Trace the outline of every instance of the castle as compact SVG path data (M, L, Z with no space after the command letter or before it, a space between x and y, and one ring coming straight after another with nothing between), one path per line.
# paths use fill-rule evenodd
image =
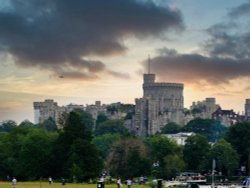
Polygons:
M232 110L222 110L216 102L215 98L207 98L203 101L194 102L190 108L190 110L184 109L184 99L183 94L184 84L180 83L163 83L155 82L155 74L148 73L143 75L143 97L135 99L134 114L131 119L126 119L124 125L132 132L139 136L150 136L162 131L160 130L167 124L174 121L176 124L183 125L187 124L191 120L197 118L202 118L215 119L221 121L225 126L229 126L239 121L250 121L250 99L246 99L245 108L245 115L241 116ZM84 110L92 115L94 123L93 130L95 129L97 117L101 112L107 115L109 119L117 119L124 118L129 110L119 110L119 106L127 106L120 103L116 103L111 105L107 105L103 104L99 101L92 105L83 106L83 105L70 104L66 106L59 106L52 99L48 99L43 102L34 102L33 104L35 116L35 123L42 123L50 117L57 123L64 112L68 113L73 110L79 108ZM115 111L113 110L109 112L108 108L113 105L115 105ZM132 106L130 104L129 109L130 114L133 110L131 110Z
M144 136L153 135L158 132L160 132L161 128L170 122L175 122L182 125L184 124L184 115L183 111L184 105L183 91L184 85L180 83L159 83L155 82L155 74L148 73L143 76L144 80L143 85L143 97L135 100L135 105L134 128L135 133L140 136Z

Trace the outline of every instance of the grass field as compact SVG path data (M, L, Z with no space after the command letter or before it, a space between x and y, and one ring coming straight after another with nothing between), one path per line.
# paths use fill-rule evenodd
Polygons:
M50 186L48 182L18 182L16 186L16 188L97 188L97 184L83 184L65 183L67 184L63 186L61 183L52 183ZM0 182L0 188L12 188L11 182ZM149 188L149 186L145 185L132 185L131 188ZM105 185L105 188L117 188L117 185L115 184L109 184ZM120 188L128 188L126 187L128 186L124 185Z

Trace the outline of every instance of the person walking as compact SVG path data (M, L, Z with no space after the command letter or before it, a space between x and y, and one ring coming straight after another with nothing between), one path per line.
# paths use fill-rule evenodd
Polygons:
M52 177L51 176L48 178L49 184L52 184L53 180L52 182Z
M131 178L130 180L129 178L127 181L127 188L131 188L132 182Z
M117 182L117 188L120 188L121 186L121 181L120 177L118 177Z
M12 182L12 187L15 188L16 188L17 181L15 177L13 177Z

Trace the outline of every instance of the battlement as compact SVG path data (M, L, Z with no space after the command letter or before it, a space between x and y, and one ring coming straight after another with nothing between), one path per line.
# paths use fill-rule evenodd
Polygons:
M176 88L182 89L184 88L184 84L180 83L149 83L145 84L144 82L143 87L144 88L152 88L150 87L155 88L155 87L157 88L161 88L159 87L164 88L170 87L171 88L177 87Z

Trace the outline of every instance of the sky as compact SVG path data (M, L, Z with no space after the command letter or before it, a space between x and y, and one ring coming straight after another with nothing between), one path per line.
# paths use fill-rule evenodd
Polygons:
M193 101L201 101L208 97L214 97L222 109L232 109L236 112L242 113L244 109L245 99L250 98L250 0L244 0L139 0L108 0L104 1L96 0L1 0L0 9L0 121L13 120L19 123L24 120L34 121L33 102L48 99L53 99L61 106L71 103L85 105L94 103L98 100L105 104L118 102L135 104L135 98L142 98L142 91L143 73L147 73L147 63L150 56L150 72L156 74L156 82L171 82L184 84L184 107L189 108Z

